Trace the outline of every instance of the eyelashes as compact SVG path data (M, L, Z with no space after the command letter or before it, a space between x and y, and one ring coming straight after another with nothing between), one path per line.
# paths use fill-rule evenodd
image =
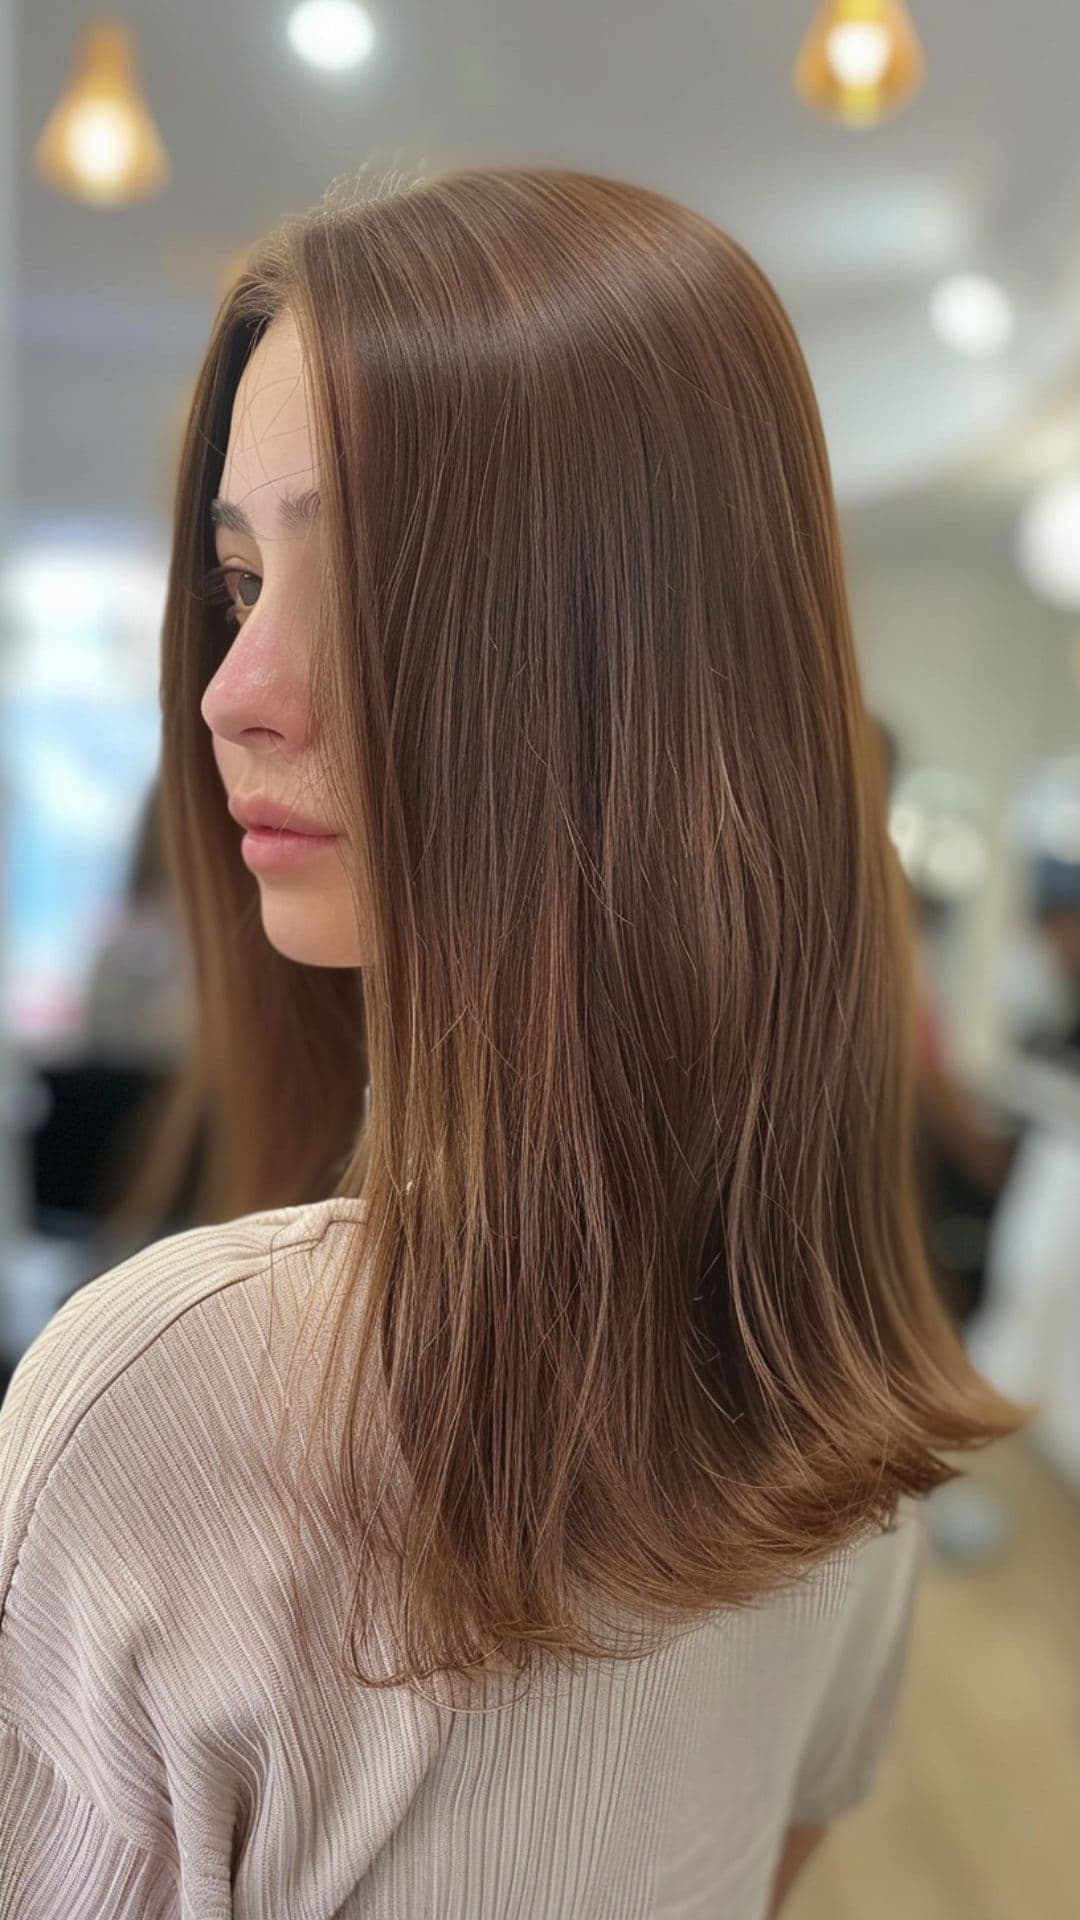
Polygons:
M236 570L217 565L205 571L201 585L201 600L205 606L218 609L223 614L226 625L234 628L237 624L236 611L227 583L229 575Z
M259 579L252 571L233 563L228 565L217 565L204 572L201 587L201 598L204 605L219 609L228 628L235 630L240 626L243 614L251 609L247 605L239 606L229 588L229 581L244 578Z

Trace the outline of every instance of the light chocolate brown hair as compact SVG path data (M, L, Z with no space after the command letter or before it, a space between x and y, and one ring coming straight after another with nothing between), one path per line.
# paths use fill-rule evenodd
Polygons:
M525 1671L540 1647L591 1655L609 1644L586 1624L590 1596L663 1620L751 1602L796 1579L827 1553L894 1522L898 1500L957 1477L941 1453L984 1445L1029 1418L973 1371L928 1271L914 1188L912 943L854 651L828 459L806 363L773 287L745 251L707 218L639 185L555 168L506 166L362 181L284 224L256 249L215 320L182 451L163 649L163 801L198 985L190 1054L125 1216L148 1222L165 1211L199 1125L207 1142L194 1222L344 1194L367 1202L328 1346L321 1432L341 1548L357 1561L353 1623L362 1618L380 1566L396 1568L395 1656L372 1682L462 1671L489 1656ZM213 557L209 519L239 375L263 327L286 308L297 318L313 393L327 558L323 603L313 610L312 714L355 858L355 902L377 957L361 970L321 969L281 958L261 931L256 882L241 860L199 702L229 637L200 587ZM399 1468L376 1499L366 1438L375 1421ZM347 1412L326 1417L340 1368Z

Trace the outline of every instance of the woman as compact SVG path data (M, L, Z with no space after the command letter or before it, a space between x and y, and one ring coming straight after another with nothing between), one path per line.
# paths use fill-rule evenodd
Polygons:
M20 1363L3 1412L0 1861L6 1920L165 1915L554 1920L771 1913L827 1823L867 1792L891 1718L925 1536L920 1497L957 1473L940 1455L1013 1432L1028 1416L974 1374L934 1293L916 1224L911 1147L910 952L853 652L826 453L805 364L774 292L748 256L704 218L645 189L564 170L501 167L360 184L268 238L223 303L197 386L182 460L163 647L163 798L197 979L198 1037L129 1221L163 1215L200 1123L207 1141L193 1227L142 1247L67 1303Z

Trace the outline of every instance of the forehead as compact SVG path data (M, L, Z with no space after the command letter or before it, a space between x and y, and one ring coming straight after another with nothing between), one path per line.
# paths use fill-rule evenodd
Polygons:
M274 320L264 333L246 365L234 398L221 492L237 504L248 504L268 487L280 488L287 479L294 490L317 483L307 379L299 335L292 317L285 313Z

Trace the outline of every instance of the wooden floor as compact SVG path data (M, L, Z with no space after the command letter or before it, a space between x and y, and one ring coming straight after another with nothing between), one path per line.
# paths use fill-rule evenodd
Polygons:
M969 1567L934 1559L922 1586L896 1730L873 1797L834 1826L807 1865L783 1908L782 1920L1077 1920L1080 1915L1080 1495L1065 1485L1019 1435L967 1458L971 1478L1001 1496L1014 1528L1012 1544L994 1565Z

